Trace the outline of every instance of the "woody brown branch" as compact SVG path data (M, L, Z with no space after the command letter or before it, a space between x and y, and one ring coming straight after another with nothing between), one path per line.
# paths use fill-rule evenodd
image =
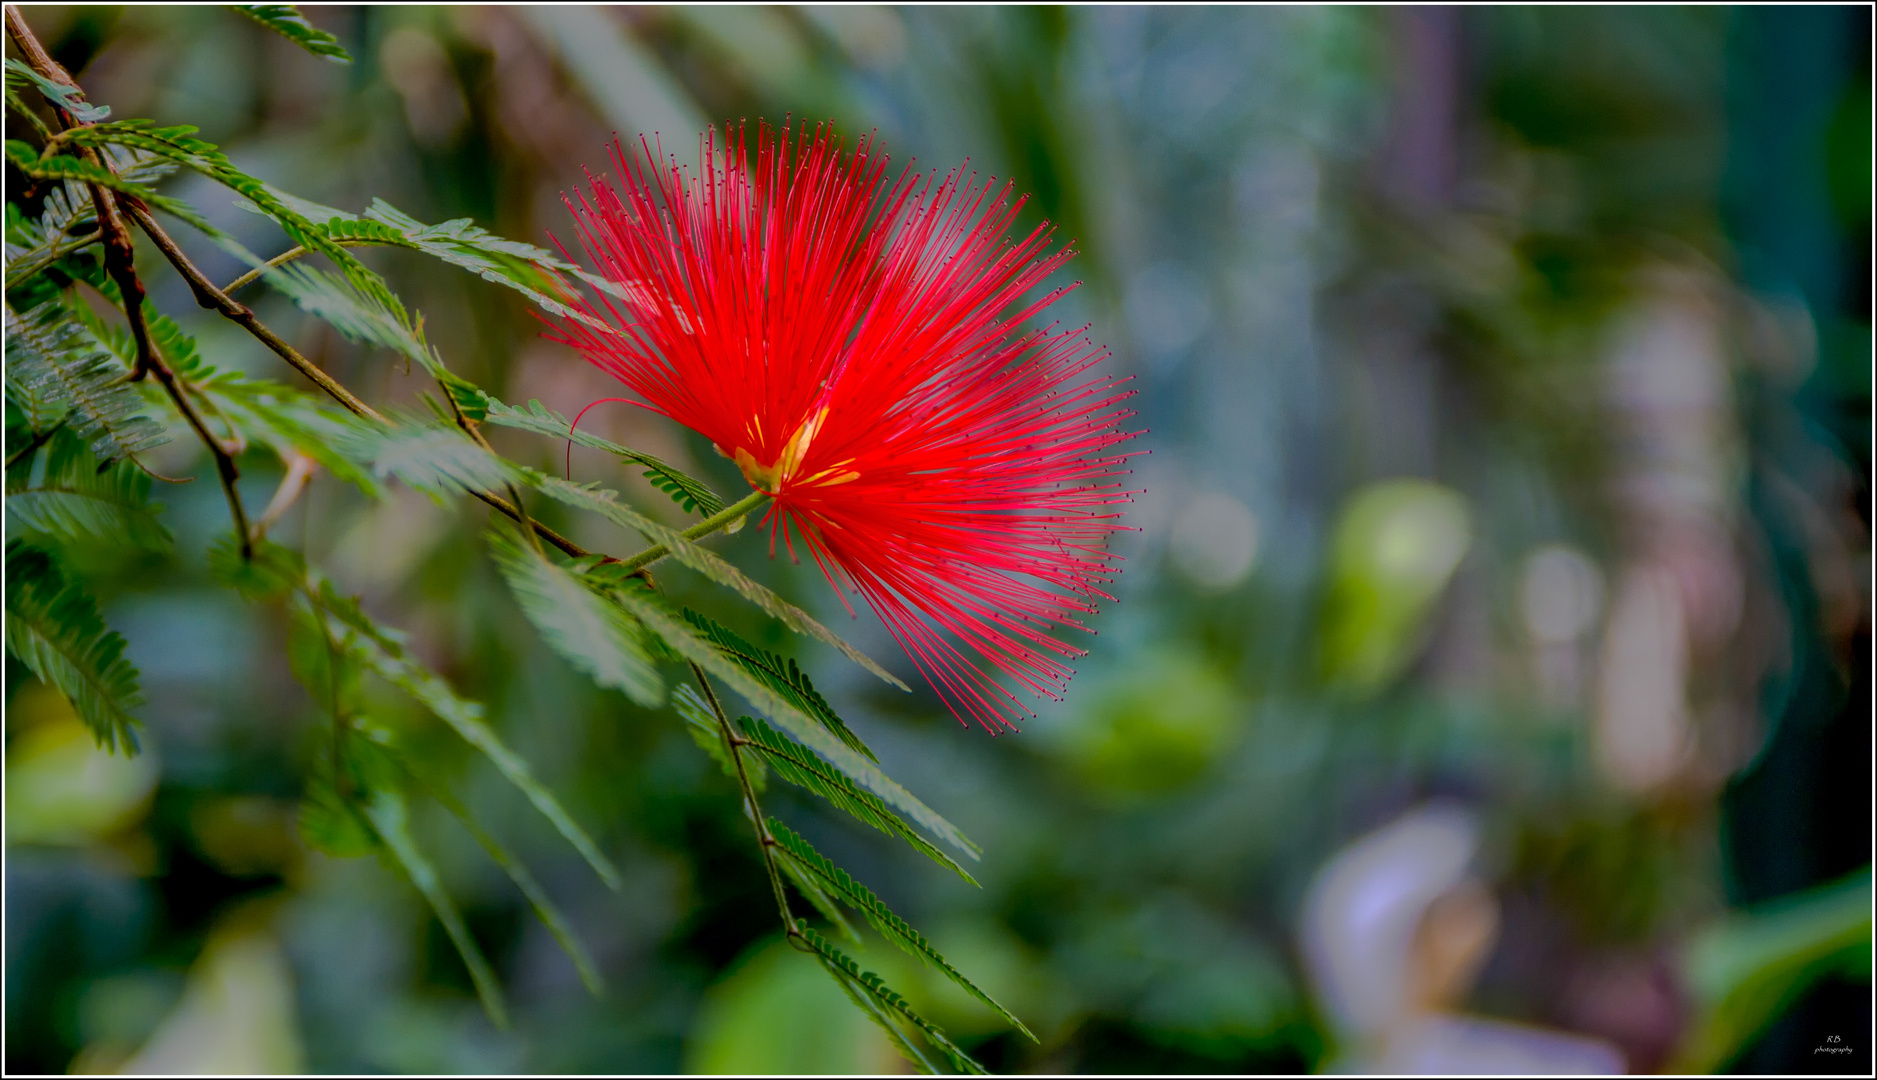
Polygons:
M171 368L166 364L152 339L144 315L145 291L134 267L134 245L120 213L115 193L96 183L87 184L95 207L104 248L106 269L118 290L137 355L130 379L137 380L153 374L169 398L212 454L245 559L251 556L252 542L237 486L239 472L231 455L208 429ZM14 5L5 5L5 19L8 31L36 72L52 82L76 88L76 83L65 69L50 57ZM52 101L55 117L66 129L86 124ZM86 148L81 151L86 158L108 172L112 167L99 150Z
M384 417L319 368L258 319L252 310L232 298L203 274L144 207L133 205L128 208L132 218L189 285L199 306L217 312L243 328L349 411L361 417L383 422Z

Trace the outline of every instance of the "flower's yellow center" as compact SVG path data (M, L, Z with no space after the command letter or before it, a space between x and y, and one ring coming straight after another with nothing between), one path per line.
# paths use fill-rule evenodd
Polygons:
M770 494L777 494L784 485L803 486L811 485L834 486L858 479L858 472L843 467L852 464L851 458L798 480L796 475L813 440L826 418L829 410L824 406L800 426L787 442L773 465L763 465L745 448L740 446L730 455L752 487ZM760 437L760 420L753 420L752 425L759 441Z

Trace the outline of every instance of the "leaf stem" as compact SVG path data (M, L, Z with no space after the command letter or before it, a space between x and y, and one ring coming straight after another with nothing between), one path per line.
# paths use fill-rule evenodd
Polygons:
M239 473L232 456L208 428L156 346L144 316L145 291L134 267L134 246L115 193L100 184L88 183L104 248L106 269L117 287L136 351L132 380L153 374L182 416L211 452L240 542L243 559L252 558L252 542L248 522L236 484ZM51 82L78 87L71 75L46 52L15 5L5 5L6 28L35 71ZM52 102L55 115L67 130L87 124ZM86 148L83 155L102 169L112 171L111 163L95 148ZM55 141L65 135L63 131L53 137Z
M304 246L296 246L236 278L220 290L224 294L231 294L254 281L268 271L309 254L310 249ZM341 247L360 247L379 246L376 241L356 240L331 240L330 242Z
M217 311L246 330L298 371L355 415L383 422L384 417L319 368L258 319L250 309L234 300L208 280L145 208L129 203L128 208L132 218L189 284L198 303L203 308Z
M10 470L21 460L27 457L51 439L68 422L70 413L42 433L36 433L28 443L5 458L4 468Z
M737 736L706 674L698 664L691 662L690 667L718 723L721 735L732 756L740 789L750 817L766 872L770 881L787 937L792 940L800 937L800 928L791 911L774 855L777 842L769 832L743 759L742 747L748 743Z
M102 241L100 235L92 234L77 238L75 241L63 244L55 243L32 262L9 267L9 278L16 282L28 279L36 275L65 256Z
M270 527L288 510L305 489L318 465L313 458L296 449L287 459L287 469L273 497L253 526L253 532L256 539L262 538Z
M681 534L686 540L695 540L728 527L762 505L770 496L767 492L753 491L750 495L733 505L696 523ZM635 572L668 555L670 549L661 544L649 548L621 562L619 569L626 573Z

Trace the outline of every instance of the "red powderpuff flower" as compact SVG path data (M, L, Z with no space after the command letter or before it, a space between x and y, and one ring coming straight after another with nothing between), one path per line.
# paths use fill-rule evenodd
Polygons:
M887 159L866 139L848 156L827 128L776 133L761 125L752 159L740 128L723 144L706 134L696 175L642 143L643 157L612 148L620 187L598 178L570 206L588 254L616 290L580 306L589 320L566 320L559 337L639 395L643 404L706 437L773 501L763 523L791 552L802 542L837 589L845 582L864 596L954 712L996 733L1028 709L992 672L1037 695L1059 700L1072 674L1065 660L1085 652L1051 635L1091 613L1117 569L1103 546L1129 496L1119 486L1124 390L1089 369L1107 354L1076 331L1023 328L1065 290L1027 298L1072 252L1047 253L1047 223L1012 244L1006 237L1023 202L961 175L887 178ZM991 670L970 661L952 641L975 650Z

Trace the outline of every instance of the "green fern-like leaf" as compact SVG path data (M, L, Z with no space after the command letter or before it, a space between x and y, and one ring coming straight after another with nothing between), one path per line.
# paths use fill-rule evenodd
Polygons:
M78 87L55 82L42 76L22 61L10 57L5 60L6 75L5 80L10 104L16 104L16 91L29 83L37 88L47 101L63 109L78 121L88 124L107 120L110 114L109 106L94 105L86 101L84 91ZM32 115L20 101L16 106L23 115Z
M811 749L829 769L861 787L877 801L902 813L936 836L976 859L978 849L953 825L919 800L875 764L846 746L823 727L730 659L651 593L631 582L615 584L610 594L675 651L742 695L753 707L786 729L795 742Z
M164 157L236 191L273 219L297 243L327 256L339 267L345 278L366 295L387 303L397 302L382 278L325 235L317 225L266 183L236 168L215 145L195 137L196 128L186 125L158 128L146 120L124 120L67 130L62 137L74 145L98 147L117 145Z
M453 426L400 416L385 428L354 427L342 435L334 447L349 460L369 466L377 477L393 476L413 488L441 497L468 491L498 490L521 477L514 466L484 449Z
M45 682L61 690L102 747L113 751L121 746L128 755L137 752L136 721L130 711L142 703L137 671L123 656L125 639L105 626L94 601L79 585L65 580L57 564L46 553L14 541L5 548L5 639L8 650Z
M342 64L351 64L352 58L335 36L310 24L295 5L268 5L227 5L232 9L248 17L293 42L308 52Z
M537 400L530 400L525 409L507 405L485 395L484 405L488 422L502 426L531 431L558 439L570 439L578 444L610 453L643 468L645 477L688 512L708 517L722 511L725 505L720 497L705 484L651 455L642 453L592 434L571 428L565 417L548 409Z
M695 689L688 685L681 685L672 692L672 704L682 719L686 721L687 730L696 744L716 761L729 779L737 780L739 775L737 766L719 728L715 715ZM750 756L744 760L744 768L753 789L760 794L765 789L767 771L760 758Z
M99 242L94 201L85 185L67 181L48 187L37 219L28 219L17 204L7 203L5 254L7 292L16 296L43 271L71 255ZM172 173L178 166L161 158L111 146L102 152L106 162L120 180L146 188ZM175 200L163 199L156 204L161 209Z
M350 658L417 700L490 760L509 782L516 786L583 857L612 889L622 884L616 868L536 777L525 760L508 748L486 721L482 705L459 697L444 679L405 653L401 636L379 626L363 613L354 599L341 596L323 579L312 590L317 598L317 615Z
M576 294L566 275L590 276L539 247L497 237L464 218L427 226L380 199L362 216L305 201L270 188L273 199L313 223L323 239L336 243L396 246L422 252L521 293L550 314L582 321L604 332L613 332L609 325L570 305ZM263 207L250 206L259 212L268 213Z
M952 859L924 838L877 796L861 789L846 776L759 718L742 717L741 730L781 778L821 796L858 820L888 834L900 837L916 849L975 885L975 879Z
M941 1030L914 1010L906 1000L872 972L862 971L855 962L812 928L801 928L802 937L837 980L861 993L884 1013L909 1024L946 1057L954 1069L973 1075L989 1075L983 1067L946 1037ZM897 1034L887 1022L877 1020L892 1034ZM924 1064L920 1058L914 1057L915 1064Z
M550 497L574 507L598 513L621 526L638 532L647 539L666 548L675 560L719 584L732 588L791 630L830 645L883 680L903 690L908 690L904 683L800 609L753 580L718 555L685 538L681 533L658 523L619 500L616 493L593 486L575 484L522 466L521 471L531 484Z
M407 807L401 795L389 790L380 790L374 796L364 812L375 833L431 907L465 963L488 1015L498 1027L507 1027L507 1014L499 982L461 918L435 870L409 833Z
M639 640L645 632L624 611L589 588L581 579L506 531L496 531L489 538L495 559L529 621L535 625L551 648L602 687L620 690L642 706L655 707L665 702L665 687Z
M73 181L81 183L95 184L147 201L154 201L158 196L147 186L124 180L109 170L89 160L62 155L54 155L42 158L27 144L14 140L6 140L5 150L8 161L26 175L36 179Z
M6 383L8 397L37 417L69 414L68 425L80 436L90 441L93 452L103 461L115 461L167 441L163 427L144 413L145 401L135 388L122 382L127 371L101 350L64 304L54 298L20 314L9 304L5 313L8 344Z
M211 366L201 358L195 341L167 316L157 315L147 319L150 332L167 362L197 396L208 400L211 423L220 417L236 432L273 450L283 461L298 452L307 455L335 476L378 498L384 491L368 467L362 467L341 453L338 447L374 438L374 428L348 412L311 395L278 383ZM92 329L123 358L133 349L127 334L112 334L107 326L93 324Z
M478 824L467 808L447 787L424 776L407 760L399 760L410 778L449 812L520 890L537 917L548 930L574 965L578 975L590 992L597 996L604 991L604 982L591 956L563 914L525 864Z
M214 228L200 212L186 202L156 193L146 185L89 160L65 155L40 156L27 144L14 140L6 140L5 149L8 160L27 176L45 180L60 180L95 185L128 195L171 214L205 231L214 232Z
M794 661L755 647L712 619L685 608L684 617L727 656L807 715L819 722L851 749L877 763L878 759L867 745L851 731L815 688L806 673L800 670Z
M1038 1041L1024 1024L949 963L927 940L877 898L872 892L830 861L780 821L772 817L768 824L782 851L821 886L859 912L884 937L911 955L942 973L1033 1041Z
M482 705L459 697L443 678L406 653L402 634L371 619L354 598L343 596L297 554L263 540L254 546L253 559L243 560L231 537L211 547L210 568L217 578L255 600L293 596L295 608L322 641L337 649L345 663L370 671L411 696L487 757L510 783L514 784L613 889L621 886L618 870L531 771L526 761L509 749L485 720ZM325 680L317 672L304 680L315 694L325 694Z
M375 438L375 429L346 411L312 396L272 381L252 378L241 372L218 369L203 361L193 340L169 317L158 315L146 320L152 336L168 363L199 397L208 399L210 416L225 419L235 431L272 449L283 461L296 453L305 454L334 475L376 498L384 492L374 473L345 456L337 447ZM119 335L112 347L123 355L132 348L126 335ZM106 328L94 325L95 333L104 333Z
M172 538L155 516L161 505L149 503L150 478L140 470L123 463L100 465L79 436L61 428L49 441L43 470L37 482L27 483L27 477L16 472L8 478L6 508L8 527L34 531L65 541L133 545L155 551L168 551Z
M97 240L95 230L86 228L95 222L95 207L79 186L67 183L53 186L46 192L38 219L28 219L16 202L6 204L5 271L7 288L10 294L25 281L63 256ZM75 236L82 228L89 234L81 239Z
M543 309L559 317L579 319L611 330L567 304L574 296L562 273L575 269L543 249L492 235L464 218L427 226L380 199L365 214L365 224L376 223L392 231L403 244L519 292Z
M806 870L799 862L785 856L776 859L776 865L795 888L798 893L809 900L818 913L843 936L857 944L861 944L861 938L829 892L823 889L817 878Z
M401 303L389 293L362 289L350 278L336 276L303 264L291 263L267 270L264 276L268 283L293 299L300 308L332 325L349 339L391 349L432 371L440 366L431 348L424 342Z
M376 849L378 841L370 822L359 810L385 792L399 799L406 790L425 792L448 810L518 887L538 917L568 955L584 983L597 995L604 986L591 957L527 866L483 828L445 785L428 776L413 758L399 751L389 731L356 714L358 664L341 639L334 636L315 605L301 604L295 609L295 636L290 646L296 676L317 696L321 696L334 717L334 738L340 740L335 762L347 782L344 795L333 781L332 767L314 773L301 808L300 829L310 844L330 854L353 857ZM218 578L256 599L278 598L299 587L290 580L296 571L304 583L307 568L296 554L262 540L250 559L243 560L231 536L211 549L211 568ZM322 751L319 761L335 756Z

